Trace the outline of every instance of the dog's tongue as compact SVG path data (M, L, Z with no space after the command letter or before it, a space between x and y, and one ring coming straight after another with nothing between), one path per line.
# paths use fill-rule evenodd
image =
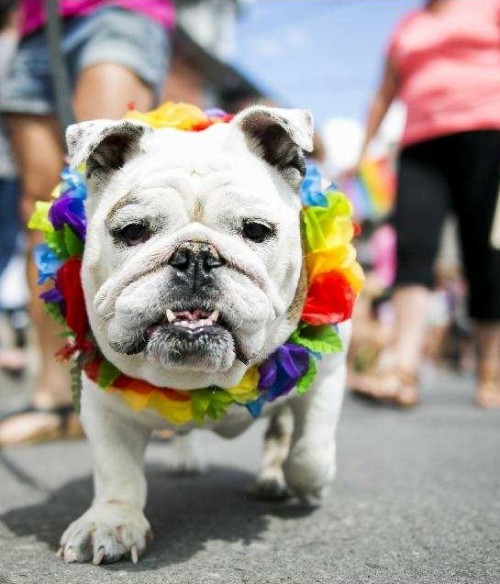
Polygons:
M184 311L174 312L175 318L182 320L199 320L208 318L210 316L208 313L201 310L196 310L192 312L190 311Z

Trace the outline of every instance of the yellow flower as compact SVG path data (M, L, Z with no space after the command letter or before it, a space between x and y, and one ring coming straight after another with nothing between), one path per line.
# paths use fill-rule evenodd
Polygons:
M56 199L60 196L61 192L62 183L61 182L57 184L51 192L50 195L50 197Z
M150 393L137 392L133 390L120 389L116 389L111 386L106 388L106 390L116 393L118 395L136 412L141 411L146 408L151 395Z
M314 280L317 275L321 273L325 273L333 270L340 271L350 266L356 259L356 252L352 245L347 244L337 246L323 249L307 254L306 259L306 263L308 272L308 276L310 281Z
M48 216L51 205L51 202L40 201L35 202L35 210L32 215L27 225L29 229L38 230L46 233L54 231L53 227L49 220Z
M194 420L192 405L192 401L181 401L171 400L158 391L154 391L151 396L148 407L156 410L159 414L175 424L181 424L190 422Z
M182 103L167 102L156 109L146 113L142 113L134 110L127 113L124 119L129 119L141 121L149 125L154 129L169 128L188 131L198 124L205 122L207 118L204 112L196 106Z
M165 396L162 392L154 390L150 392L137 392L133 390L121 389L116 390L110 386L107 391L114 391L135 411L141 411L145 409L153 409L172 423L177 424L187 423L193 421L193 417L192 404L191 400L187 401L182 401L172 400Z
M303 220L307 245L310 251L316 251L333 247L348 243L354 237L354 229L351 217L352 211L352 206L345 196L338 192L333 192L326 195L329 203L328 207L311 206L303 210Z
M235 386L226 390L238 403L248 403L258 398L260 394L258 388L259 374L256 366L251 368L249 368L237 386Z

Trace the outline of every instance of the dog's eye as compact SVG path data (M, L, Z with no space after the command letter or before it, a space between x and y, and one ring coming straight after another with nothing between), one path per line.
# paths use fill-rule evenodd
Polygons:
M245 220L243 223L243 234L245 238L249 239L254 242L260 243L271 237L275 232L274 228L264 223L258 221L252 220Z
M151 234L146 225L141 223L133 223L135 224L130 224L120 230L118 234L119 238L127 244L127 245L132 246L137 245L146 241L150 238Z

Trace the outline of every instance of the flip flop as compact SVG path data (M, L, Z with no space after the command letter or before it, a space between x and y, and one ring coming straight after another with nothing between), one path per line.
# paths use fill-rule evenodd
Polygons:
M75 439L82 438L84 434L81 424L71 405L65 405L52 408L40 408L30 403L29 405L0 413L0 426L6 422L13 420L14 418L29 415L47 415L57 417L57 423L48 427L43 427L36 429L32 432L13 440L6 439L0 435L0 447L9 446L35 444L43 442L70 439Z

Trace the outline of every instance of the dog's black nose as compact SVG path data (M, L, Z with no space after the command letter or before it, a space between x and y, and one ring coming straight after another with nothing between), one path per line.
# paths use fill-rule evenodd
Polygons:
M176 269L176 276L182 283L187 284L194 289L211 283L213 279L213 270L224 265L224 261L214 247L204 242L185 242L176 249L169 260L169 264Z

